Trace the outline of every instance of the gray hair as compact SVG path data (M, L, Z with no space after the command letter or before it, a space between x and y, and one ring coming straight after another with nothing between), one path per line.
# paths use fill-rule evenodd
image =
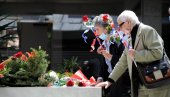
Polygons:
M132 25L133 26L137 24L137 23L141 23L140 22L138 18L134 12L129 10L126 10L124 11L118 16L117 21L119 21L126 22L127 20L131 21Z
M99 25L103 27L106 27L112 23L113 23L112 17L108 14L100 14L100 15L95 17L92 22L95 24L93 25ZM106 22L103 21L103 17L104 15L108 15L108 21Z

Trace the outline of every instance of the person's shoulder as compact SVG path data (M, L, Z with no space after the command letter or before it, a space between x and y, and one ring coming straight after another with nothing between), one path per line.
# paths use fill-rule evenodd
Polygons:
M141 24L140 26L141 32L142 33L146 35L150 34L148 35L153 34L157 33L156 29L150 26L145 24Z
M143 30L156 30L154 28L148 25L141 23L140 25Z

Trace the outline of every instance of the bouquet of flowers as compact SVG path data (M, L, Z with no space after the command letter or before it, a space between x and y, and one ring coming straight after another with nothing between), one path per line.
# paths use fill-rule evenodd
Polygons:
M49 83L53 80L53 77L50 77L50 75L46 74L46 72L49 62L46 58L48 55L45 51L40 48L39 49L35 49L31 48L31 52L26 52L25 54L21 52L21 51L15 54L8 59L4 61L0 64L0 72L1 76L0 83L1 85L14 86L29 86L46 85ZM42 81L42 80L46 80L47 81Z
M57 82L53 85L55 86L59 87L57 86L64 87L84 87L89 86L96 83L96 79L95 81L94 77L92 77L88 80L84 74L83 74L81 70L79 70L73 74L71 74L67 72L65 72L65 74L60 77L58 81L55 81Z

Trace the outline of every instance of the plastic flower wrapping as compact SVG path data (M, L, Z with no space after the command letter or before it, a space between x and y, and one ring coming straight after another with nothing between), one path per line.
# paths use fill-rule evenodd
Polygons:
M79 70L73 74L69 74L68 72L65 72L65 74L59 74L57 75L61 77L58 78L60 79L53 83L55 84L52 85L48 87L87 87L92 85L96 83L96 81L94 77L93 76L89 79L87 79L87 77L83 74L81 70Z

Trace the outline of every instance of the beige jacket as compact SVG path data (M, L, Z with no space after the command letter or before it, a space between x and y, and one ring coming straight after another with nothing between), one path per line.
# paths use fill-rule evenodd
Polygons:
M159 35L156 30L149 26L145 25L141 23L138 28L135 42L134 49L136 50L135 52L135 56L134 60L137 62L146 63L161 59L163 55L163 41L161 37ZM128 68L130 77L131 80L132 76L132 61L129 55L128 54L128 48L125 48L125 49L121 57L118 62L114 68L112 72L109 76L109 78L113 79L116 82L120 76L124 73L127 68ZM131 39L129 39L129 43L131 43ZM132 81L131 82L132 84Z

